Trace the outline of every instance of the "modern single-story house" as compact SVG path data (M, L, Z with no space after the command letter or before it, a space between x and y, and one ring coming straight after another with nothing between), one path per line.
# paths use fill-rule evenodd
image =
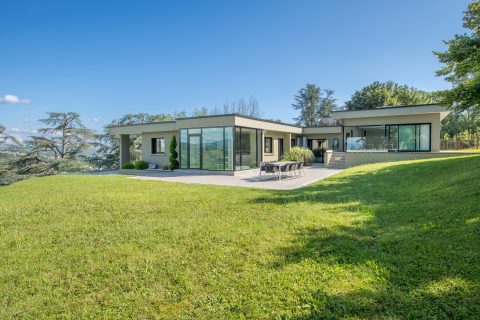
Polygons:
M166 168L169 163L169 146L173 136L177 138L177 149L181 169L196 169L234 172L258 167L261 162L278 160L293 146L304 146L312 149L319 148L325 149L325 165L331 167L345 167L365 163L446 156L448 153L440 153L440 136L441 120L449 114L449 110L434 104L387 107L368 110L333 112L330 121L325 125L313 127L306 127L232 114L182 118L177 120L110 127L110 133L120 136L120 166L130 161L130 135L142 135L142 159L160 169Z

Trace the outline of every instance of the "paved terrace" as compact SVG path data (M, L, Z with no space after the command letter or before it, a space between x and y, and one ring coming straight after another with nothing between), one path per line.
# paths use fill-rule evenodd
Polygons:
M262 181L258 175L259 170L250 171L244 175L237 176L213 174L194 174L186 175L178 171L178 174L172 173L165 174L165 176L158 175L152 176L134 176L129 178L144 180L157 180L161 181L200 184L217 185L256 188L286 190L296 189L323 179L343 171L343 169L332 169L317 165L305 167L305 172L303 176L298 177L292 176L285 176L279 181L272 176L262 174ZM288 174L293 176L293 173Z

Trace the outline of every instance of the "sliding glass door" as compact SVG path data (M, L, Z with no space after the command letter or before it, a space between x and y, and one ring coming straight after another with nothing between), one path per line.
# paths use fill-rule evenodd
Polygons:
M206 128L202 130L202 151L203 169L210 170L224 170L224 163L225 159L224 150L224 128Z
M391 125L386 125L385 128L386 145L388 150L409 151L431 151L431 123L426 124L413 124Z
M242 170L256 168L258 165L259 160L258 159L258 140L259 130L255 129L240 127L235 127L235 141L236 147L235 151L236 155L235 160L235 170Z
M416 126L414 125L402 125L400 126L399 127L399 150L401 151L416 150Z
M199 135L189 135L188 140L188 144L189 164L189 168L192 169L200 169L201 167L201 136Z

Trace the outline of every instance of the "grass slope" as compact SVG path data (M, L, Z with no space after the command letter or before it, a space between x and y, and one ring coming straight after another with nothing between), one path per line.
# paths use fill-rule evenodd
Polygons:
M56 176L28 180L0 189L0 318L178 318L223 319L251 318L394 319L404 318L455 319L480 318L480 156L469 156L448 159L368 165L349 169L338 175L297 191L274 191L132 180L121 176Z

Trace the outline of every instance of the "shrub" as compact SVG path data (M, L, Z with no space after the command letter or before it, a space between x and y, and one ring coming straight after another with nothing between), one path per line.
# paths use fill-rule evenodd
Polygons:
M129 163L125 163L122 167L122 169L135 169L135 165L131 162L127 162Z
M316 148L312 151L315 157L322 157L323 154L325 150L324 148Z
M57 169L61 172L75 172L90 171L94 169L89 163L81 160L75 159L61 159L63 160L59 160L58 165L59 163L59 169Z
M169 151L170 151L170 155L169 160L170 164L169 167L172 171L179 168L179 163L177 159L178 158L178 154L176 151L177 144L175 135L173 136L171 141Z
M295 146L290 149L290 151L285 154L284 154L282 159L288 161L303 161L306 166L314 160L314 156L313 152L309 149L304 147Z
M140 160L135 162L135 169L140 170L144 170L148 168L148 163L146 161Z

